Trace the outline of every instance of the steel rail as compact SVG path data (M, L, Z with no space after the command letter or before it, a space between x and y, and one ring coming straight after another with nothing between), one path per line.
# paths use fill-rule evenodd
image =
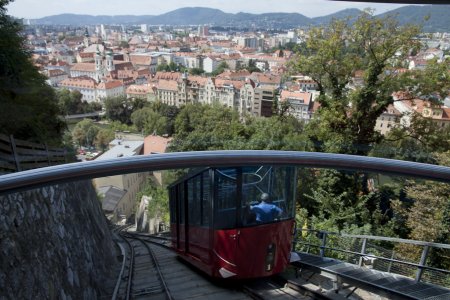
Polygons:
M153 251L149 246L148 243L151 243L160 246L162 246L168 249L168 247L158 243L146 240L134 234L127 232L127 238L132 239L133 239L142 243L147 250L155 266L155 268L159 277L162 287L166 296L166 299L171 300L173 299L162 272L157 258ZM173 251L175 250L171 249L169 250Z
M130 248L130 263L128 271L127 285L126 288L126 300L130 300L132 298L131 295L131 288L132 284L134 267L135 259L134 247L130 241L128 241L124 236L123 238L126 243L127 243Z
M182 152L146 155L140 155L129 157L117 158L109 160L98 160L60 165L24 171L0 176L0 193L5 193L53 184L122 174L192 167L220 167L262 165L291 165L315 168L328 168L380 173L416 177L446 182L450 182L450 168L442 166L380 158L349 155L311 152L256 150L230 150L226 151L208 151Z
M122 255L123 258L122 263L121 269L117 280L116 283L113 294L111 299L114 300L116 300L117 299L121 281L122 281L122 278L124 271L126 263L126 252L124 248L121 243L117 243L120 248Z

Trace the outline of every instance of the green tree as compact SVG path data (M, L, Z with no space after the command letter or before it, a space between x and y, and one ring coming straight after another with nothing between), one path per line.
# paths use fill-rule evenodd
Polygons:
M151 199L148 208L149 217L158 219L162 220L163 223L168 224L170 223L169 208L169 202L168 191L166 187L159 186L151 180L148 180L144 187L142 191L138 193L136 201L138 204L142 197L143 196L149 196Z
M45 83L46 79L31 62L30 55L24 44L24 39L21 33L22 27L19 23L6 14L6 6L12 1L6 0L0 0L0 7L0 99L0 133L13 135L17 138L41 143L45 142L55 145L61 145L62 137L66 124L58 117L59 113L58 103L52 88Z
M63 89L56 92L61 112L64 115L80 114L88 112L90 110L87 102L82 100L82 94L78 91L70 91L66 89Z
M130 47L127 41L121 41L119 45L120 48L129 48Z
M85 119L76 124L72 132L73 140L77 142L79 146L91 146L93 145L98 132L99 132L99 127L94 124L92 120L88 119Z
M306 133L317 151L352 154L367 155L373 147L382 141L382 137L375 129L376 120L394 100L391 95L394 91L405 90L414 95L420 95L430 100L446 88L441 79L446 79L446 73L433 74L429 71L409 73L399 76L394 70L403 66L404 60L411 49L418 46L417 36L420 28L411 25L401 26L393 17L375 18L369 10L360 15L353 23L346 20L333 20L328 27L314 28L310 31L305 47L292 61L290 67L291 72L304 74L311 77L317 82L320 95L317 100L321 105L316 118L309 123L306 129ZM333 171L321 171L316 174L317 183L307 194L312 203L311 207L314 211L309 212L314 224L324 226L320 229L341 230L347 229L368 231L372 233L381 232L383 225L389 221L386 214L390 208L386 205L382 206L384 196L377 192L369 192L367 185L368 174L360 173L340 173ZM357 70L363 70L363 84L352 89L347 88ZM432 79L419 83L418 79L424 74L433 75ZM442 70L446 68L432 64L430 68ZM437 139L426 137L430 143L436 145Z
M132 113L137 110L142 108L145 104L145 100L139 99L134 100L130 98L126 98L126 96L120 96L118 97L110 97L105 99L104 103L105 105L106 117L111 120L120 122L128 125L132 123L131 118Z
M103 151L105 151L107 148L109 144L115 137L115 133L110 129L100 129L97 134L94 140L94 142L95 146Z
M203 69L199 68L192 68L190 69L189 70L189 74L194 75L201 75L205 73L205 71Z
M366 155L368 148L349 147L349 145L370 145L381 140L380 134L374 130L377 117L393 102L391 93L399 90L401 81L393 70L400 66L410 49L417 44L416 37L420 30L415 26L400 26L392 16L383 18L374 17L369 10L361 14L352 24L346 20L333 20L327 28L313 28L310 32L310 37L306 44L306 52L298 53L290 67L292 72L305 74L312 77L317 83L321 95L318 100L321 105L319 116L320 122L313 122L312 127L311 137L322 143L325 151ZM364 82L362 86L353 90L346 89L353 75L358 70L364 70Z
M159 134L157 135L167 134L166 129L167 131L167 120L166 118L149 107L144 108L136 111L132 114L131 119L133 123L137 128L138 130L142 132L146 135L151 134Z
M168 64L167 63L163 63L157 66L157 71L174 72L183 72L187 71L187 68L181 65L178 65L173 61Z
M394 128L387 134L386 138L371 151L372 155L381 157L413 161L427 163L436 163L436 153L441 153L450 149L450 127L442 127L433 118L425 117L418 113L411 113L409 126L402 125Z
M228 64L225 62L221 62L218 66L216 70L211 73L212 76L214 77L222 73L227 69L229 68Z
M450 221L450 200L449 202L450 187L448 184L429 181L408 181L405 189L406 195L410 201L394 201L394 208L396 212L401 218L405 220L404 224L408 230L407 238L411 239L448 244L450 243L449 227ZM430 266L447 269L450 267L450 257L448 251L444 251L436 249L432 249L430 256ZM402 256L418 262L421 255L421 249L410 245L403 244L398 246L396 249ZM450 166L450 153L448 152L437 155L437 159L441 165Z
M175 121L175 133L173 142L171 144L171 151L191 151L227 149L253 149L288 150L301 150L305 149L307 143L303 134L302 136L303 127L302 123L292 117L280 118L276 116L269 118L255 118L247 115L243 123L237 111L218 105L211 106L196 104L194 105L186 105L180 112Z
M257 67L256 66L256 61L252 59L250 59L248 63L248 66L244 69L247 69L250 73L257 72L261 72L261 70Z

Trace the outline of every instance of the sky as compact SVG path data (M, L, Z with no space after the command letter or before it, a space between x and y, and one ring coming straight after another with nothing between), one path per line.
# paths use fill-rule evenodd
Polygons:
M162 0L54 0L15 0L7 6L8 14L16 17L30 19L65 13L96 15L157 15L171 11L183 7L205 7L216 8L228 13L246 12L251 13L284 12L295 12L300 13L308 17L314 17L326 15L347 8L356 8L363 9L369 7L376 8L376 14L385 12L403 6L396 4L379 4L348 2L336 2L325 0Z

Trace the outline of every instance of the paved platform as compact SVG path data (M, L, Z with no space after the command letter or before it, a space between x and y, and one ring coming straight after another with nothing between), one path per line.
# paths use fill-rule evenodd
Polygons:
M450 289L430 284L420 282L416 284L415 280L404 276L370 269L333 259L299 252L301 260L292 264L299 269L308 269L320 274L333 280L336 284L335 288L339 288L339 284L344 283L393 299L416 299L439 300L450 300Z

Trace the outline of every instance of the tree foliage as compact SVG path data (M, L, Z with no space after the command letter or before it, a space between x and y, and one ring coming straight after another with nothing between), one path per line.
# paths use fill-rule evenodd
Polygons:
M136 201L138 204L141 200L142 196L149 196L151 199L149 203L148 208L149 217L152 218L160 219L166 224L170 224L169 213L169 209L168 192L167 188L159 186L152 181L148 180L145 185L141 192L138 193Z
M96 111L101 110L101 104L96 102L89 103L86 101L82 101L82 94L78 91L70 91L66 89L57 90L56 94L61 114L64 115L82 114Z
M166 130L167 128L167 119L163 116L159 114L149 107L146 107L136 111L131 115L131 119L133 123L141 133L142 131L144 135L152 134L160 135L167 134Z
M155 101L150 105L141 109L137 110L131 115L131 119L132 123L136 126L137 130L144 133L145 135L152 134L165 135L163 134L172 135L174 131L174 125L175 119L179 111L177 107L168 105L163 103L159 101Z
M6 14L6 5L11 1L3 0L0 3L0 99L0 132L8 135L13 134L16 138L39 142L45 142L57 145L61 144L65 123L58 117L59 109L53 89L45 83L46 78L38 72L37 68L32 64L29 53L24 45L24 39L20 33L22 26Z
M421 182L413 181L409 181L405 188L406 196L412 200L408 202L396 200L394 204L396 211L404 221L404 225L407 229L407 234L406 238L418 240L448 244L450 243L449 225L450 223L450 200L449 202L450 186L447 184L428 181ZM432 248L430 264L435 267L447 269L450 267L450 257L448 252ZM402 245L395 248L402 256L415 261L420 261L421 249L410 245ZM437 155L440 164L450 166L450 153L448 152Z
M174 72L180 72L185 73L183 72L187 71L187 68L172 61L169 64L165 63L159 64L157 67L157 71Z
M106 113L105 114L107 118L113 121L118 121L124 124L130 125L132 123L131 118L132 113L137 110L142 108L146 105L146 101L138 98L135 99L127 98L124 96L117 97L109 97L104 100L104 104Z
M331 143L331 152L363 154L367 154L367 150L354 149L348 144L369 145L380 141L381 137L374 129L376 120L393 100L391 94L399 88L400 82L393 70L400 66L409 49L416 44L415 36L420 32L416 26L400 26L393 17L375 18L369 10L361 14L352 24L346 20L333 20L327 28L313 28L310 32L310 37L307 42L305 51L297 54L290 67L292 72L305 74L313 78L317 83L321 95L318 100L321 105L319 116L321 122L313 125L325 128L321 130L315 130L311 132L311 137L321 142L325 151L329 151L325 142L337 139L338 143ZM352 90L348 89L353 75L359 70L363 71L364 84Z
M294 150L304 149L306 143L301 134L303 126L299 121L293 118L280 118L276 116L269 118L254 118L249 116L245 118L245 122L242 121L237 111L217 105L210 106L206 105L195 104L193 105L186 105L179 113L175 121L175 132L174 139L171 145L171 151L180 151L232 149L249 149Z
M72 132L73 139L78 145L83 146L93 146L94 144L95 138L99 130L98 126L96 126L92 120L88 119L85 119L77 123Z
M199 68L192 68L190 69L189 70L189 74L194 75L201 75L205 73L205 71L203 69Z
M94 142L95 146L103 151L105 151L108 147L109 143L115 138L115 133L110 129L100 129L97 134L94 140Z
M450 127L443 127L433 119L425 117L418 113L411 113L409 126L401 125L392 129L383 141L372 149L371 154L375 156L427 163L436 163L436 153L441 153L450 149Z

